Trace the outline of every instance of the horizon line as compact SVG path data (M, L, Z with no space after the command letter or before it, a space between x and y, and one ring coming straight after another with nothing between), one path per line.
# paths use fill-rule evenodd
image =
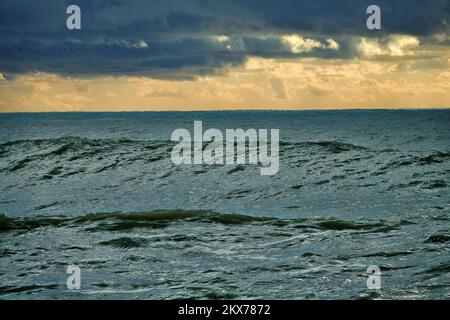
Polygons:
M403 107L397 108L393 107L365 108L325 108L291 109L218 109L197 109L175 110L166 109L156 110L113 110L95 111L97 110L89 111L78 110L68 111L0 111L0 114L25 114L48 113L120 113L152 113L175 112L183 113L192 112L272 112L277 111L281 112L312 111L412 111L435 110L450 110L450 105L445 107Z

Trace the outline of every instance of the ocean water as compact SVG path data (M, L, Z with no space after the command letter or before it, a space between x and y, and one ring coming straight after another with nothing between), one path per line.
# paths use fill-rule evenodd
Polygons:
M0 114L0 299L167 299L184 298L209 299L450 299L450 114L448 110L363 111L196 112ZM203 128L274 128L280 130L280 172L272 177L259 176L259 165L228 166L175 166L170 159L172 131L178 128L193 130L193 120L203 120ZM81 290L67 290L66 266L74 263L81 268ZM381 268L381 290L368 290L366 268L374 264Z

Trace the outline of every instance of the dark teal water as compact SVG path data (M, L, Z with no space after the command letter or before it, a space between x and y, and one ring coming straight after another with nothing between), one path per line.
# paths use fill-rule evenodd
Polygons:
M0 298L5 299L189 298L344 299L382 298L448 299L450 295L450 191L450 110L404 111L199 112L185 113L80 113L58 114L0 114L0 286ZM174 166L169 158L173 143L169 141L171 132L179 127L193 130L193 120L202 120L204 128L275 128L280 130L280 172L272 177L259 176L259 166ZM65 267L70 264L79 265L82 273L82 290L67 290ZM382 290L368 290L366 269L370 265L379 265L382 272Z

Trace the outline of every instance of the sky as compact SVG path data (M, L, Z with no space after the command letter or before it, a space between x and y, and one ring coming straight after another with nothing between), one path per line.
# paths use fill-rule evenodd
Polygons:
M240 109L335 109L388 108L441 108L450 106L450 0L312 0L69 0L17 0L0 2L0 112L193 110ZM381 8L381 30L368 30L366 8L373 3ZM73 3L81 8L81 30L68 30L66 9Z

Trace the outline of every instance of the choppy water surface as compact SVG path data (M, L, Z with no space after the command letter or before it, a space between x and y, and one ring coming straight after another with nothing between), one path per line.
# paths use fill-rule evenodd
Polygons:
M0 298L79 298L83 299L102 298L124 299L139 298L311 298L429 298L448 299L450 295L450 179L450 110L414 111L345 111L142 113L0 114ZM169 141L171 132L179 127L193 130L193 120L202 120L204 128L280 128L280 172L272 177L259 176L259 166L174 166L169 158L173 143ZM82 291L67 291L65 266L76 263L82 269ZM374 263L382 269L382 291L367 291L365 270Z

